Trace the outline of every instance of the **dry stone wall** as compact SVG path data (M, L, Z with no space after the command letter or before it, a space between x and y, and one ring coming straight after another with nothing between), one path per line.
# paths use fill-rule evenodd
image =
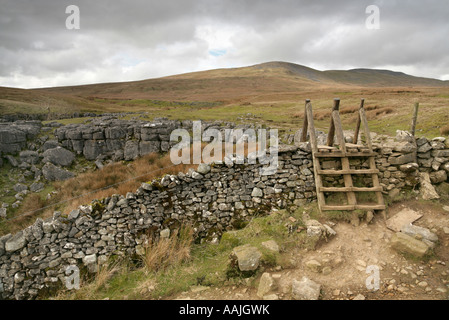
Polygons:
M276 173L269 175L260 175L261 164L203 164L185 174L168 175L159 180L143 184L136 191L123 195L116 195L93 202L69 213L55 212L52 218L45 220L38 219L33 225L13 235L6 235L0 238L0 297L4 299L24 299L35 298L45 288L64 283L66 267L76 265L92 272L112 255L132 256L142 254L149 237L159 238L169 236L170 232L184 224L191 224L194 228L197 239L217 242L222 232L237 227L255 215L269 213L273 207L290 208L316 199L312 158L308 142L279 150L279 163ZM377 143L375 148L378 153L376 160L385 193L419 186L419 173L427 173L434 185L448 180L449 149L444 138L437 138L430 140L424 138L414 139L399 136L394 139ZM160 141L165 132L162 127L140 127L140 130L108 127L84 133L84 127L79 126L75 134L68 131L58 132L58 138L69 148L74 146L74 141L82 141L84 147L76 150L84 154L87 141L102 141L126 139L134 135L139 150L141 142ZM368 163L362 160L355 160L350 164L355 168L368 168ZM341 179L332 177L324 182L331 184L342 184ZM337 163L331 161L323 165L324 169L339 167ZM157 135L159 140L145 140L152 135Z
M312 201L316 197L313 173L313 167L310 153L303 149L294 147L279 153L279 165L276 173L269 176L259 174L260 164L201 164L196 171L192 170L185 174L167 175L160 180L144 184L135 192L124 195L117 195L97 201L66 214L55 212L53 217L44 221L39 218L33 225L14 235L7 235L0 238L0 294L3 299L20 299L35 298L41 290L64 281L66 268L71 265L85 266L89 270L94 272L98 263L104 262L112 255L129 255L142 254L144 245L150 236L157 238L168 235L170 231L185 223L192 224L197 238L212 241L217 241L222 232L233 228L257 214L266 214L274 207L284 207L294 205L300 205L301 201Z

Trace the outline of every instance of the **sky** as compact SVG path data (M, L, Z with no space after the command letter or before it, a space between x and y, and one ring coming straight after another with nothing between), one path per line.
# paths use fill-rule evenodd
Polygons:
M345 70L355 68L387 69L430 78L449 80L449 3L445 0L341 0L337 1L301 0L109 0L27 0L0 0L0 86L31 88L140 80L209 69L240 67L272 61L292 62L321 70ZM75 5L80 11L68 10L69 5Z

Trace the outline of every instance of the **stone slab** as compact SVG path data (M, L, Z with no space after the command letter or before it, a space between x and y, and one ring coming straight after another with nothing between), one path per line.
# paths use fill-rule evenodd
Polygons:
M396 232L400 232L402 228L405 224L406 225L410 224L422 217L423 215L418 212L415 211L408 208L405 208L387 220L386 223L387 228L388 228Z

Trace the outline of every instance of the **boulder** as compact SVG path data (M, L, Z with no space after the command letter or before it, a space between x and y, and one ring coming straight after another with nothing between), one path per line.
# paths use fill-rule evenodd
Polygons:
M75 175L69 171L63 169L58 167L51 163L47 163L43 166L42 171L43 175L46 180L51 181L59 181L68 179L73 177Z
M55 165L62 166L70 166L73 162L75 158L75 154L72 152L66 149L61 147L46 150L43 154L43 162L46 163L50 162Z
M36 151L24 150L26 151L22 151L19 153L19 157L21 161L21 162L25 162L31 164L37 164L39 161L39 155Z
M230 256L237 261L240 271L252 271L256 270L259 266L260 261L262 254L257 248L248 244L234 248Z
M294 279L292 283L292 298L298 300L318 300L320 295L321 285L311 280L304 276L300 281Z
M425 256L430 252L430 248L427 244L422 241L418 240L413 237L402 232L397 232L392 236L390 244L392 248L400 252L411 255L415 257L421 258Z
M42 148L44 152L45 151L51 149L57 148L59 145L58 141L56 140L48 140L43 144Z

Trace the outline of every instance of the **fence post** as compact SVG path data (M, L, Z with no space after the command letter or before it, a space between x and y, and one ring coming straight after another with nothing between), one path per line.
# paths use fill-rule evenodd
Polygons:
M415 132L417 120L419 104L417 101L414 106L414 111L412 120L411 129L410 131L413 137L415 136Z

